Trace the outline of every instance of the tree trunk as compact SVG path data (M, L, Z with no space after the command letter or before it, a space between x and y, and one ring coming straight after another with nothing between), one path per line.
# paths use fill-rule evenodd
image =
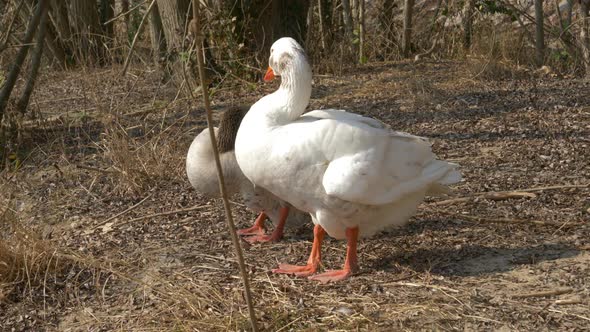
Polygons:
M353 27L357 26L359 22L359 1L361 0L351 0L352 21Z
M276 40L282 37L291 37L298 41L302 45L306 39L307 26L306 22L309 5L309 0L299 0L295 1L281 0L272 0L273 16L272 37L270 43L271 44ZM251 12L250 16L255 17L256 12ZM266 45L268 49L270 49L270 45Z
M49 18L52 23L48 27L46 42L60 63L61 62L64 67L69 58L71 61L74 48L71 38L71 29L68 14L67 4L66 1L58 0L51 0L49 12ZM51 47L52 41L55 45L55 49Z
M44 45L44 41L47 29L47 17L48 5L42 7L41 17L36 35L36 44L32 56L29 76L24 90L17 104L17 109L24 114L28 106L30 98L33 92L42 57ZM46 3L49 0L45 0Z
M104 32L105 37L105 41L108 48L112 48L114 37L114 22L110 20L114 19L114 0L100 0L100 24Z
M590 24L589 20L590 0L580 0L580 18L582 21L580 33L580 37L582 45L582 53L585 66L586 73L586 77L590 77Z
M121 0L120 3L121 13L125 13L123 17L123 26L125 38L125 40L126 40L130 39L129 34L130 12L129 14L130 5L129 0Z
M318 8L319 22L319 27L318 31L319 31L322 50L326 51L326 37L324 24L324 20L323 9L322 0L318 0Z
M150 13L150 31L152 50L155 61L157 64L161 64L164 59L165 61L166 49L166 42L164 34L160 12L156 3L152 9Z
M339 11L338 0L334 0L331 4L331 19L330 32L333 36L337 33L338 29L343 26L343 15L339 13Z
M377 17L378 21L378 28L383 34L382 38L380 38L380 49L383 54L390 54L400 50L399 49L396 42L398 29L395 26L395 11L397 7L397 2L392 0L382 0L379 4Z
M25 35L23 39L22 44L12 65L5 82L0 91L0 123L2 121L6 106L19 74L28 52L32 39L41 19L42 14L47 7L49 0L40 0L33 15L29 21Z
M359 34L359 63L363 65L366 61L364 53L364 49L365 27L365 0L357 0L358 2L358 12Z
M349 42L350 42L350 38L352 38L353 33L352 22L352 18L351 14L352 14L349 0L341 0L342 6L343 15L343 19L346 36Z
M314 32L314 6L315 0L310 0L310 3L308 9L306 21L307 28L306 29L305 47L306 49L310 49L312 47L311 42L311 38Z
M58 41L58 39L54 31L52 30L53 26L49 22L46 26L46 31L45 44L46 46L53 56L54 59L58 66L62 70L66 68L67 62L65 51L62 45Z
M180 87L184 83L186 73L187 83L189 87L197 87L198 78L195 75L196 69L190 66L190 62L188 57L184 55L190 45L183 45L183 37L185 34L185 28L190 20L189 13L190 0L157 0L157 4L159 11L163 30L166 42L167 73L175 84ZM183 69L184 63L182 62L186 62L187 68Z
M536 26L535 45L535 62L538 67L543 66L544 60L544 21L543 4L543 0L535 0L535 22Z
M310 0L251 0L247 6L243 4L246 1L238 1L234 6L232 1L229 1L231 17L236 17L236 28L234 33L234 37L238 43L243 43L247 52L251 54L256 54L257 62L266 65L268 58L270 47L275 40L282 37L291 37L297 40L300 44L304 44L306 39L306 22Z
M568 6L567 5L566 15L565 15L566 17L564 29L569 28L572 23L573 9L574 1L572 0L567 0Z
M52 0L49 14L52 22L56 29L56 34L59 39L63 41L69 41L71 37L71 31L68 13L67 2L60 0Z
M404 19L403 23L402 50L403 56L406 58L410 56L411 50L411 45L412 23L412 18L413 12L414 0L404 0Z
M81 62L89 61L93 63L104 63L105 59L105 52L103 36L103 32L100 25L97 3L95 0L77 0L70 2L70 21L74 35L75 48Z
M472 40L472 28L473 16L474 0L466 0L465 4L463 21L464 23L464 35L463 46L464 50L468 50L471 48Z

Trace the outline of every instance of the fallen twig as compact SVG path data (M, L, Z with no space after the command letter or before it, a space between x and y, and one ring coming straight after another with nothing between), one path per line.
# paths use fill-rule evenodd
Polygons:
M192 211L199 210L204 209L202 208L209 206L207 205L200 205L194 207L163 212L151 214L127 220L120 223L120 224L124 224L132 222L140 221L146 219L174 214L190 212Z
M478 192L462 197L449 199L431 203L428 205L435 206L447 205L469 201L469 200L481 197L493 200L504 200L514 198L534 198L537 196L532 192L561 189L582 188L590 188L590 184L585 184L581 185L559 185L539 187L519 189L511 191L485 192Z
M573 298L567 299L563 299L557 300L553 303L556 305L569 305L578 304L582 304L585 302L581 299L583 298L575 297Z
M441 211L442 212L456 217L462 219L479 222L501 223L506 224L524 224L528 223L537 225L548 226L558 226L563 227L566 225L561 223L549 222L538 220L517 219L501 218L492 218L476 216L466 215L458 213L449 212ZM570 223L569 226L579 225L581 223Z
M549 309L547 310L551 312L560 313L566 315L572 316L588 321L590 321L590 318L588 317L582 316L577 314L565 312L560 310L554 309Z
M459 293L459 291L455 289L450 288L443 286L430 285L407 282L393 282L389 283L382 284L384 285L389 286L405 286L423 288L427 288L455 293Z
M139 206L152 196L151 192L150 194L146 196L146 197L136 204L125 210L119 213L92 227L91 230L95 230L100 227L117 218L131 211Z
M565 294L573 292L573 288L558 288L556 289L548 290L536 292L520 294L516 294L511 296L513 298L519 298L521 299L526 298L543 297L559 295Z
M434 206L452 205L451 204L466 202L471 200L475 198L477 196L467 196L465 197L461 197L444 200L430 203L427 205Z
M519 189L515 191L526 192L532 192L548 190L562 189L579 188L590 188L590 183L586 183L588 184L576 185L559 185L540 187L529 188L523 189Z

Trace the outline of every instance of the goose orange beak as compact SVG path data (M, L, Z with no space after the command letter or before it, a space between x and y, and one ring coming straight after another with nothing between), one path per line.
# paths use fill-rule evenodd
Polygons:
M263 79L266 82L273 80L275 77L275 76L274 72L270 66L269 66Z

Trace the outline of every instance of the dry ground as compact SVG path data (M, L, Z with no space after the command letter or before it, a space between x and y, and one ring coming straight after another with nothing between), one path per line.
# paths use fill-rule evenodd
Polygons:
M269 273L279 262L304 263L310 249L311 226L288 230L285 241L274 244L249 246L244 244L260 326L269 331L336 330L558 330L581 331L590 329L590 189L586 186L590 181L590 82L504 70L499 80L491 69L470 63L428 62L373 64L339 77L317 76L311 108L343 108L379 118L395 128L431 138L438 156L461 163L465 179L456 189L457 197L468 198L435 204L443 199L428 200L407 227L385 232L360 244L361 272L346 282L322 285L305 279ZM0 276L0 330L164 330L236 330L248 328L247 311L220 201L204 199L192 190L184 176L184 155L193 137L204 128L203 112L177 96L175 88L159 85L156 73L137 68L127 78L119 78L115 69L46 74L39 83L32 105L34 120L28 120L9 169L1 173ZM217 110L233 103L251 103L274 87L261 85L218 87L213 98ZM342 241L326 240L324 267L333 268L343 264L345 245ZM470 194L561 185L511 198ZM236 202L233 210L240 227L250 225L255 215Z

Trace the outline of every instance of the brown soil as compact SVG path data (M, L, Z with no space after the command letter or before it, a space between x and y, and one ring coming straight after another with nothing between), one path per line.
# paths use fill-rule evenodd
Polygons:
M381 119L396 129L431 138L438 156L461 164L465 180L456 187L456 198L474 194L561 185L578 185L542 190L520 197L474 197L435 205L446 198L428 199L407 227L387 231L359 245L361 272L345 282L323 285L305 279L269 273L279 262L304 263L310 250L311 226L288 230L285 240L276 244L244 246L260 326L267 331L332 330L561 330L580 331L590 329L590 189L586 186L590 181L590 81L521 73L505 80L474 74L470 64L445 62L372 64L339 77L316 76L311 108L343 108ZM202 110L190 110L191 101L177 97L175 88L158 84L157 74L137 69L126 78L119 78L116 69L46 74L39 83L31 108L36 120L27 122L9 169L2 173L0 187L2 235L5 253L21 245L21 277L0 285L0 330L199 330L247 330L248 321L241 283L220 202L203 198L193 191L184 177L184 156L193 137L206 126ZM274 87L259 85L216 89L213 99L216 111L233 103L251 103ZM337 268L344 262L345 243L328 238L324 251L324 268ZM256 216L237 202L233 210L239 227L249 226ZM195 207L193 211L149 217L156 213ZM25 244L32 239L44 245L33 247Z

